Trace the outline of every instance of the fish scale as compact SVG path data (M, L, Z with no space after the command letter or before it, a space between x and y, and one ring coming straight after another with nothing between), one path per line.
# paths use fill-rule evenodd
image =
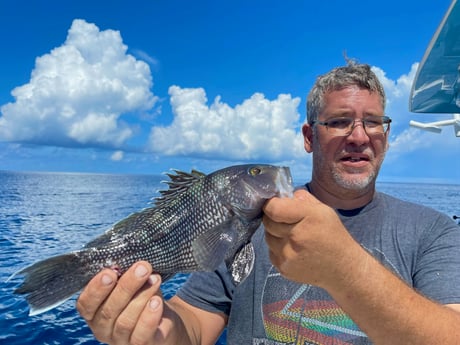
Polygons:
M86 244L81 250L45 259L23 269L15 274L24 276L23 282L14 292L20 294L25 294L30 307L30 314L34 315L51 309L62 303L85 286L94 275L104 268L111 268L122 274L136 261L143 260L150 262L155 272L161 275L164 282L178 272L213 271L223 262L228 266L229 273L235 284L240 283L249 275L253 267L254 253L250 239L261 223L263 206L266 201L275 196L291 196L293 189L289 168L260 164L248 164L228 167L206 175L195 170L188 173L176 170L174 174L169 174L168 190L160 191L160 196L156 198L154 206L133 214L115 224L110 230Z

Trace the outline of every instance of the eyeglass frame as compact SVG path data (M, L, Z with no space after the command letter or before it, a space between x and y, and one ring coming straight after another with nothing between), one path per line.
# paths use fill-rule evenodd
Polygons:
M390 129L390 124L392 120L389 116L383 115L385 116L375 115L371 115L362 119L358 119L344 116L340 117L335 117L328 119L324 121L315 120L311 122L311 125L319 124L320 125L325 126L327 131L329 132L329 123L334 120L342 120L351 121L348 126L347 131L342 134L338 134L330 133L334 136L347 136L351 134L355 128L357 121L361 122L363 128L367 135L387 134L389 127ZM381 124L383 128L383 132L368 133L366 126L366 121L372 119L377 119L376 118L383 119ZM339 129L331 127L333 131Z

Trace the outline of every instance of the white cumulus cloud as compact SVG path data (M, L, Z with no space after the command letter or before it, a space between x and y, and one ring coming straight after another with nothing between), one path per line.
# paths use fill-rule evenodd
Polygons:
M384 87L387 98L386 113L391 117L395 117L396 120L402 119L403 116L407 117L409 113L409 103L411 87L417 71L419 63L414 63L408 73L400 76L395 80L388 78L385 71L378 67L373 67L373 71L378 77Z
M114 161L125 160L124 150L129 149L129 140L138 134L145 135L143 123L158 99L152 92L153 82L149 65L129 54L119 32L112 30L101 30L95 25L76 19L72 24L64 44L37 58L29 83L13 89L12 94L15 100L0 107L0 140L19 143L23 142L59 146L77 146L114 148L114 153L110 158ZM256 160L289 161L301 164L308 162L300 129L304 114L299 114L300 98L281 93L275 99L267 99L261 92L256 92L233 107L222 101L220 95L209 104L204 88L183 88L173 85L168 88L173 118L165 125L159 125L151 128L146 146L148 151L156 153L159 157L172 156L185 156L232 161ZM451 135L438 136L409 128L409 121L413 119L422 120L418 114L410 113L408 105L411 86L419 64L415 62L407 73L392 79L379 67L372 68L383 83L387 96L387 115L392 117L389 158L392 162L421 150L451 152L454 156L458 150L459 140ZM133 52L154 67L160 63L141 50Z
M27 84L15 88L11 93L16 101L0 106L0 140L35 143L60 146L95 146L118 147L124 143L133 135L133 129L120 118L125 113L141 112L152 108L157 98L150 91L153 84L149 66L144 62L136 59L127 53L127 46L123 44L119 31L109 30L100 31L98 27L83 20L75 19L72 24L64 43L47 54L37 58L30 80Z
M152 151L168 155L187 155L238 160L264 159L286 159L294 157L299 157L302 153L302 140L300 129L298 106L300 102L300 98L285 94L280 94L275 100L267 100L262 93L255 93L249 98L234 107L222 102L220 97L216 97L212 104L208 106L205 90L201 88L182 88L172 85L169 89L170 101L174 117L173 121L169 126L153 127L150 136L149 146Z
M119 150L116 151L111 155L110 159L113 161L121 161L124 157L124 152Z

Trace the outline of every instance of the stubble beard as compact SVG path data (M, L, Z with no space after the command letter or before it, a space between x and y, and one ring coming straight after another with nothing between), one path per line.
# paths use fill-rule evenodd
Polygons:
M370 187L374 186L377 174L377 171L372 171L366 176L358 176L354 177L348 173L346 177L345 174L337 169L332 169L332 175L333 179L337 185L343 188L348 190L359 191L366 190Z
M334 165L330 165L326 164L326 160L323 155L320 154L316 159L316 165L320 167L320 171L324 171L324 169L330 170L330 175L332 179L337 185L339 187L349 191L362 192L374 188L377 177L386 152L384 152L382 157L380 157L380 162L364 177L361 171L356 171L356 176L353 176L353 172L346 172ZM318 140L315 140L314 145L314 152L321 152L321 148Z

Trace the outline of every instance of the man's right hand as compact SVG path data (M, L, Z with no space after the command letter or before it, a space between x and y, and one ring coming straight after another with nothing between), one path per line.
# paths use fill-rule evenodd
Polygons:
M214 344L225 327L228 319L225 314L209 312L193 306L175 296L165 303L160 290L161 280L160 276L152 273L152 267L148 262L140 261L131 266L119 279L115 271L106 269L97 274L87 285L81 294L77 302L77 309L99 341L113 345L140 344L194 344L209 345Z
M117 273L109 269L103 270L91 280L81 294L77 302L77 309L89 326L97 339L102 342L111 344L154 343L164 343L172 325L168 320L163 318L163 313L165 306L160 289L161 279L159 275L152 275L152 267L148 262L140 261L135 264L124 274L118 279Z

